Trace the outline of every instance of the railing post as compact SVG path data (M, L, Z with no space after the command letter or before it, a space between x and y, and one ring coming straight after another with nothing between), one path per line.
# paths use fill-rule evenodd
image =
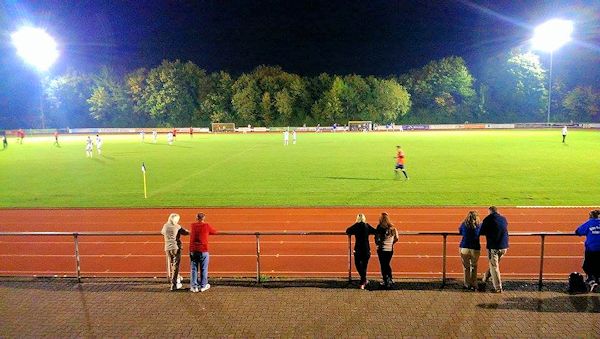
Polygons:
M540 264L540 269L538 285L538 290L540 291L542 290L543 282L543 272L544 260L545 240L545 235L541 233L541 245Z
M352 246L351 235L348 235L348 282L351 282L352 280Z
M447 238L448 234L446 233L443 234L443 250L442 275L443 273L442 280L442 287L444 287L446 283L446 264L447 244Z
M76 267L76 275L78 283L81 283L80 261L79 249L78 242L78 233L73 233L75 249Z
M259 233L255 233L256 239L256 258L257 262L256 265L256 282L259 283L260 283L260 235Z

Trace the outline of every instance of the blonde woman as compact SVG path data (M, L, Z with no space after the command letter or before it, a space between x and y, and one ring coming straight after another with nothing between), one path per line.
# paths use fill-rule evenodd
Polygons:
M360 276L360 283L359 288L364 290L368 283L367 278L367 268L370 257L369 235L373 235L376 234L376 229L366 222L365 214L359 213L356 218L356 222L346 230L346 234L355 236L354 257L356 268Z
M469 211L466 217L461 224L459 228L459 232L462 237L459 247L460 247L460 254L463 266L464 276L463 288L474 291L477 289L477 264L480 254L480 242L479 238L480 224L480 220L477 211Z
M377 234L375 238L375 242L377 246L377 252L380 264L382 279L382 285L386 288L391 288L393 284L392 275L392 271L390 263L393 256L393 245L399 240L398 231L389 219L388 214L384 212L380 215L379 223L376 230Z
M170 273L171 285L170 290L173 291L182 288L181 277L179 274L179 269L182 247L182 243L179 236L189 234L188 230L182 228L179 224L180 216L175 213L171 213L168 218L167 222L163 226L161 233L164 237L165 247L165 251L170 263Z

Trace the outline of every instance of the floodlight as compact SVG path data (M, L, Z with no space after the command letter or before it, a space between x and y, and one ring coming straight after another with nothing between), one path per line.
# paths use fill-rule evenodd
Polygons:
M56 41L45 31L43 29L31 27L23 27L11 35L12 42L16 48L19 56L23 58L25 62L30 64L37 68L40 71L47 71L57 59L59 54Z
M552 74L553 52L571 40L571 35L573 31L573 22L569 20L559 19L551 19L540 25L535 28L533 37L531 41L533 48L550 53L549 83L548 92L547 119L547 124L550 124L551 99L552 91Z
M553 52L571 40L571 35L573 31L573 22L569 20L557 19L552 19L536 27L534 31L534 35L532 39L532 44L534 49L540 50L548 52Z

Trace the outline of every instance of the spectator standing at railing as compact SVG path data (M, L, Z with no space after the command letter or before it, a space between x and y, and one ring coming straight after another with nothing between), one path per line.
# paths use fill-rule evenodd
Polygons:
M587 276L586 282L590 291L593 292L600 283L600 210L592 210L589 214L589 220L578 227L575 233L580 236L586 236L583 269Z
M496 206L490 206L489 209L490 213L483 220L480 230L480 235L485 235L486 237L488 257L489 266L488 270L484 273L482 281L485 283L491 278L495 293L501 293L503 291L499 265L501 259L506 253L509 246L508 223L506 218L498 213Z
M171 284L170 290L173 291L182 288L181 277L179 274L179 270L181 257L181 253L183 248L180 236L189 234L189 231L183 228L179 224L180 216L175 213L171 213L168 218L167 223L164 224L161 231L164 237L165 249L166 254L169 260Z
M392 271L390 263L393 256L393 245L399 240L398 231L389 219L389 215L385 212L381 214L376 231L375 242L377 246L377 252L381 270L382 278L382 285L386 288L390 288L393 286Z
M211 287L208 281L208 276L209 254L208 243L209 235L217 234L217 231L209 224L204 222L205 217L205 213L197 213L197 222L191 225L190 240L190 258L191 266L190 291L195 292L203 292L207 290ZM198 281L198 268L199 266L201 271L200 284Z
M466 217L459 227L459 233L462 237L459 247L460 249L460 255L463 267L464 277L463 288L474 291L477 289L477 265L480 254L480 241L479 239L480 223L479 217L477 211L469 211Z
M365 214L359 213L356 218L356 222L346 230L346 235L355 235L354 257L355 265L359 275L360 275L360 283L359 288L364 290L368 283L367 278L367 269L370 256L370 252L369 235L376 235L376 229L366 222Z

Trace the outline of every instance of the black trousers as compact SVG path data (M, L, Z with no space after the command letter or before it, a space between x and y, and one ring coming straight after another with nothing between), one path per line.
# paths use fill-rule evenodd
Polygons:
M381 271L382 276L384 283L388 284L391 279L392 281L392 271L390 263L393 256L393 251L384 251L378 250L377 252L379 260Z
M589 279L595 279L597 282L600 278L600 251L585 251L583 267L584 272L586 273Z
M368 264L370 257L370 253L361 253L355 252L354 255L355 265L358 273L360 277L360 284L365 284L367 280L367 270Z

